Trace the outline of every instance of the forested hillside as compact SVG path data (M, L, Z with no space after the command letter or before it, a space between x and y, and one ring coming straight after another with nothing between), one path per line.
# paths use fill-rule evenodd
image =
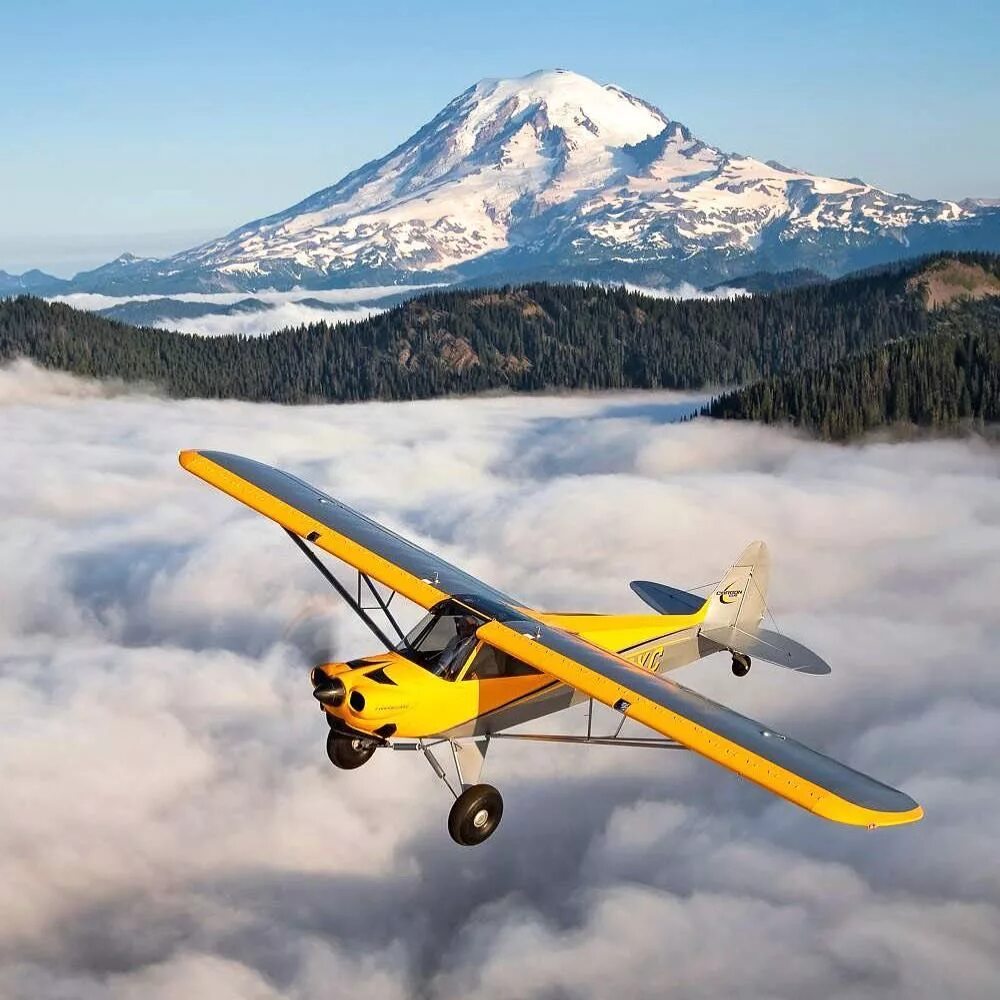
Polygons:
M317 324L257 338L233 337L206 338L126 325L27 296L0 302L0 359L27 355L43 365L86 375L152 382L175 396L231 397L278 401L400 399L497 389L660 387L691 389L707 385L746 383L783 370L824 367L848 355L897 339L924 336L933 321L920 296L907 289L912 267L728 301L671 301L611 288L537 284L491 290L434 291L362 322L338 325ZM983 255L981 261L996 269L998 260Z
M845 440L879 427L905 425L948 430L1000 421L1000 298L966 303L935 319L936 332L930 336L896 342L846 358L826 368L792 372L762 380L714 400L702 413L713 417L793 424L829 440Z

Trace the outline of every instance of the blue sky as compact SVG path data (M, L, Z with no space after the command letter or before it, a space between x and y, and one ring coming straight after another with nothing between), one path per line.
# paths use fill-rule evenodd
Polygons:
M859 176L884 187L927 197L1000 196L1000 4L964 0L825 4L802 1L590 3L586 0L345 4L230 0L164 3L48 0L33 5L0 0L3 48L0 64L0 267L13 272L37 265L63 275L108 259L123 250L149 254L172 252L282 208L390 149L477 79L559 66L626 87L721 147L837 176Z

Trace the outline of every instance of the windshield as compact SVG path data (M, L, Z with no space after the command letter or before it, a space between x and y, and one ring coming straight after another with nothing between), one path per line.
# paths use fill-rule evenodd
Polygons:
M396 649L415 662L441 677L454 679L476 644L476 630L482 622L471 614L456 606L447 604L444 608L430 612L408 634L405 642L398 645Z

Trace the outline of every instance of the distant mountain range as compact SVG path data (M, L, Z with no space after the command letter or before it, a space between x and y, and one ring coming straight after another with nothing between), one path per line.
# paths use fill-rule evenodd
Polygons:
M162 260L126 255L66 282L34 271L16 277L0 272L0 294L86 291L117 295L303 288L311 289L434 282L490 284L537 279L623 281L662 286L685 281L704 287L755 273L809 269L829 276L938 250L1000 250L1000 205L987 199L956 201L922 200L881 190L856 179L835 179L721 150L695 137L687 127L638 97L562 69L512 79L483 81L465 91L399 147L286 210L244 225L223 237Z
M34 268L19 275L12 274L0 269L0 296L7 296L25 294L32 294L45 296L59 294L64 291L69 291L72 286L72 281L58 278Z

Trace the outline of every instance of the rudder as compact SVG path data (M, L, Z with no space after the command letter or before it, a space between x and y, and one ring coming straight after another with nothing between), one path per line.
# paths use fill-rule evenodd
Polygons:
M762 541L754 541L747 546L722 578L714 593L710 596L703 625L712 628L739 625L743 628L754 630L763 617L766 609L766 597L770 572L770 558L766 544Z

